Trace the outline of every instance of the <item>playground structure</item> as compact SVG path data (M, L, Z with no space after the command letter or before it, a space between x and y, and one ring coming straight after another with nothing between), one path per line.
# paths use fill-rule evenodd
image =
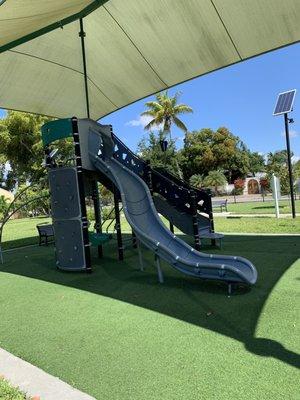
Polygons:
M98 119L137 100L185 81L272 50L292 44L299 40L298 18L299 4L294 0L289 1L289 6L277 0L275 5L257 0L246 2L237 7L235 2L184 2L176 1L174 6L162 1L149 2L93 1L88 0L77 3L67 1L55 2L34 2L16 7L12 2L1 2L1 69L4 73L0 106L61 118L74 112L77 116ZM104 180L114 191L115 206L122 199L125 214L140 242L155 250L156 255L186 273L203 278L212 278L230 282L232 273L234 280L252 284L256 279L256 269L246 260L235 258L220 258L220 265L214 256L207 257L198 252L201 235L215 241L218 237L214 231L211 208L203 193L192 192L183 185L174 185L174 181L158 179L159 171L145 170L143 163L134 157L125 165L128 155L117 158L120 147L115 148L114 136L102 127L95 137L106 138L105 154L100 157L88 146L87 139L78 127L77 119L54 122L58 133L53 139L44 134L52 195L53 220L58 252L58 268L91 270L89 244L96 244L101 257L102 245L109 237L102 234L96 180ZM157 229L155 233L167 242L165 251L151 242L153 234L144 236L139 230L141 222L136 215L126 210L128 198L123 182L115 176L122 172L125 180L132 183L132 190L143 193L143 201L140 215L148 216ZM57 168L48 145L55 140L66 136L74 136L76 162L74 167ZM171 226L176 225L184 232L194 234L195 252L163 228L153 205L170 219ZM95 209L96 231L89 234L85 203L85 192L92 194ZM71 231L77 243L69 241L69 251L63 244ZM70 182L67 199L61 189L66 180ZM119 258L122 258L121 236L118 229ZM116 221L118 226L119 210L116 206ZM96 127L95 123L88 119L87 124ZM137 172L137 166L141 166L142 176ZM205 263L211 266L203 271ZM81 44L81 57L77 54ZM94 138L97 145L101 142Z
M231 292L231 285L237 283L252 285L256 282L257 274L255 267L246 259L234 256L223 256L201 253L180 239L165 227L157 213L150 189L154 187L152 172L146 169L139 160L120 155L120 146L117 145L110 125L101 125L89 119L79 119L75 118L49 122L43 126L42 132L46 155L46 165L50 168L49 175L52 202L52 210L58 268L69 270L82 270L91 271L90 242L98 247L100 257L102 244L110 238L101 232L101 220L99 202L97 191L97 180L104 182L113 190L116 205L116 212L119 259L123 259L119 213L119 198L123 204L124 213L134 233L138 248L141 267L143 270L143 263L141 249L142 244L154 252L159 281L164 282L160 262L161 258L183 274L203 279L209 279L227 282ZM49 145L54 141L70 136L74 138L76 166L68 167L58 167L52 157ZM96 234L89 234L85 203L85 192L92 190L95 210ZM199 233L203 219L192 216L195 244L200 246ZM203 201L197 205L207 211L211 211L211 203ZM166 188L159 185L156 191L167 194ZM173 191L174 201L181 198ZM196 207L196 202L192 195L192 204ZM143 180L148 180L148 186Z

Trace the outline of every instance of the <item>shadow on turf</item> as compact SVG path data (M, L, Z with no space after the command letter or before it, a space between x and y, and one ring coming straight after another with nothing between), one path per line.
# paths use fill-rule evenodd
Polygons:
M28 248L5 254L6 263L0 266L1 271L12 273L92 292L104 296L112 298L167 315L198 326L208 329L233 338L243 343L248 351L264 357L273 357L295 367L300 367L300 356L271 339L255 337L255 329L263 307L274 286L284 273L299 258L300 237L289 237L229 236L225 238L223 249L212 249L207 246L202 251L219 253L240 255L250 259L258 269L259 279L256 285L250 290L246 290L241 287L237 289L234 296L228 296L226 285L215 282L201 281L184 276L163 263L165 281L164 285L158 284L154 266L153 253L143 249L144 264L146 268L144 272L139 271L139 265L137 251L131 248L125 251L125 260L121 262L117 260L116 252L116 241L111 241L104 249L104 258L100 260L96 258L96 248L93 252L93 260L94 270L93 274L77 273L69 273L56 270L54 258L53 246ZM24 264L24 256L28 258Z
M260 206L252 207L252 209L270 209L274 210L275 213L275 206L273 205L269 206ZM278 208L281 209L287 208L287 206L279 205Z

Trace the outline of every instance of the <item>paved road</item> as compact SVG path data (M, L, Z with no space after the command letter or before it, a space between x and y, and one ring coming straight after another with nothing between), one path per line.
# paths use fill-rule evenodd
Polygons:
M213 216L217 218L218 217L247 217L251 218L268 217L276 217L275 213L275 209L273 214L265 214L261 213L257 214L239 214L231 212L214 212ZM291 213L287 214L280 214L279 218L291 218ZM296 216L299 217L300 215L300 213L297 213Z
M263 200L262 196L260 195L243 195L235 196L235 198L231 195L226 195L224 196L220 196L212 197L212 201L226 200L227 199L229 204L230 203L240 203L249 202L262 202ZM273 196L269 195L264 198L264 202L274 201ZM281 196L281 200L289 200L289 197L285 195L286 196ZM299 200L299 196L297 196L297 201Z

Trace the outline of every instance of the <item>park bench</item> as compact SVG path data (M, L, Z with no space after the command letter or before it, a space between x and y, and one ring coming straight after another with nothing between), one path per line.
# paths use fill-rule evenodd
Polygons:
M213 209L220 208L221 210L222 213L223 211L223 207L227 213L228 209L227 211L227 202L228 200L227 199L225 200L212 201L212 207Z
M41 246L43 244L48 245L48 239L54 239L54 234L53 225L51 224L45 223L41 223L36 225L39 235L39 246Z

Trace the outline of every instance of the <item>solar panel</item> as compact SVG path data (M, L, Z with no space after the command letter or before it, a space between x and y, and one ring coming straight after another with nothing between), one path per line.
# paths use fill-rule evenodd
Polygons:
M273 115L278 115L286 113L292 111L293 104L296 92L296 89L285 92L283 92L279 94Z

